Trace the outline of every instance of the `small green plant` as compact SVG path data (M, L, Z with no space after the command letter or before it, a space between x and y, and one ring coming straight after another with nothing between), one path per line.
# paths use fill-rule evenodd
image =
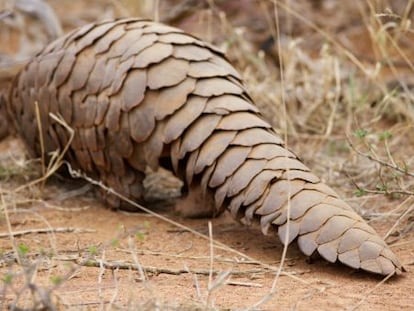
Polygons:
M63 280L64 279L60 276L51 276L50 279L51 283L56 286L62 284Z
M92 245L88 247L88 252L91 254L89 255L96 256L98 253L98 249L96 245Z
M358 197L361 197L365 195L366 195L366 191L363 189L358 189L355 191L355 195Z
M382 192L386 193L388 192L388 188L387 184L383 183L379 184L377 184L376 187L377 190Z
M354 131L354 136L355 136L361 139L364 138L368 135L368 131L365 129L358 129Z
M119 244L119 239L115 238L111 241L111 245L114 247L117 247Z
M9 273L7 273L3 276L2 280L5 284L10 285L12 282L14 277L13 274Z
M150 222L146 220L145 220L143 224L144 224L144 228L147 229L149 229L151 226Z
M401 168L404 172L406 175L408 173L409 169L407 164L405 162Z
M388 131L385 131L379 134L379 139L380 141L384 141L390 139L392 137L392 133Z
M135 235L136 239L140 241L143 241L145 238L146 234L144 232L140 231L138 231Z
M29 250L29 246L28 246L24 244L19 244L17 248L20 256L25 257L27 254Z
M125 232L125 228L124 224L118 224L117 229L117 231L121 232Z

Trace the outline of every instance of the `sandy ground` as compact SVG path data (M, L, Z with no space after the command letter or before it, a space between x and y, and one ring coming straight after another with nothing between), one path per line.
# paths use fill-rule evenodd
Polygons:
M208 308L222 310L248 309L253 310L406 310L414 309L414 286L412 265L414 261L414 231L406 230L397 237L390 236L391 247L406 267L407 273L382 283L382 278L353 270L315 258L311 260L302 255L294 243L289 247L281 275L275 279L284 250L275 236L263 236L258 229L244 227L225 214L211 221L213 238L229 247L210 247L208 219L191 220L178 218L166 209L162 215L205 236L204 238L152 215L109 210L95 198L93 191L80 191L84 185L65 179L53 178L41 192L39 186L22 188L35 178L30 174L39 171L38 167L30 170L26 168L19 172L25 150L18 138L10 137L0 143L0 191L5 204L0 203L9 212L0 214L0 275L2 279L0 297L6 297L0 303L0 309L17 300L20 308L28 310L35 299L47 304L49 299L62 310L204 310ZM94 1L89 10L84 10L81 2L63 0L64 5L55 5L56 11L69 29L78 23L91 20L103 9ZM363 202L365 207L373 206L383 213L390 212L404 200L387 200L382 196L374 196ZM385 235L399 217L380 217L370 223L381 235ZM322 154L310 155L311 145L303 144L294 149L312 166ZM355 189L342 189L336 174L327 179L339 193L346 193L349 198ZM327 168L320 164L316 169L318 174ZM11 239L7 216L15 237ZM366 199L351 197L360 202ZM250 1L242 1L247 7ZM105 14L109 14L106 6Z
M408 272L379 285L381 278L349 269L341 265L330 264L320 259L309 260L302 255L293 243L288 249L284 269L275 286L275 292L269 297L283 249L275 236L263 236L259 230L242 226L225 215L212 220L213 237L228 246L256 260L252 261L232 251L214 248L212 255L209 241L150 215L109 210L99 203L91 193L63 200L65 194L72 193L81 186L69 181L64 182L52 180L37 200L24 203L25 194L15 197L19 207L15 210L9 204L8 209L12 231L25 233L15 237L15 244L29 247L23 257L31 271L22 274L22 268L16 263L4 216L0 221L1 276L14 275L11 287L7 287L5 304L10 303L20 294L19 305L24 306L26 301L32 301L26 277L30 277L30 283L45 289L53 289L51 296L62 309L91 310L113 307L139 307L153 311L158 303L162 310L187 308L193 310L204 305L214 306L221 310L232 310L252 307L266 297L267 301L259 305L259 310L352 310L358 306L363 310L411 310L414 303L414 288L411 266L414 251L413 232L397 242L392 248L407 267ZM167 217L208 237L208 219L195 220L180 219L166 212ZM0 145L1 154L12 154L17 158L20 142L15 139L9 138ZM1 181L0 186L5 192L26 183L18 178L13 178L7 182ZM389 228L390 224L386 222L371 223L383 235ZM210 270L214 272L211 284L216 284L215 288L208 290ZM40 234L36 229L47 231ZM63 280L59 287L53 286Z

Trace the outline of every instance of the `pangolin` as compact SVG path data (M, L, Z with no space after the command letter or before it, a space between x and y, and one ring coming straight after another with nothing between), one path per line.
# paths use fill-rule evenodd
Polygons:
M65 157L72 165L97 178L116 191L137 202L143 202L143 183L147 168L155 171L160 167L168 168L184 180L189 197L196 196L205 204L204 209L194 203L194 214L212 213L217 214L227 209L233 217L246 224L259 223L264 235L273 230L285 244L296 240L300 250L307 256L318 253L329 262L340 262L350 267L384 275L405 271L396 256L374 230L346 203L306 167L294 153L285 148L284 142L261 115L247 91L239 74L219 49L179 29L144 19L130 18L93 23L75 30L49 44L25 66L15 79L9 93L8 109L20 134L35 156L63 149L71 136L60 123L50 117L50 112L60 117L75 130L74 138ZM118 209L124 204L114 195L103 194L109 205Z

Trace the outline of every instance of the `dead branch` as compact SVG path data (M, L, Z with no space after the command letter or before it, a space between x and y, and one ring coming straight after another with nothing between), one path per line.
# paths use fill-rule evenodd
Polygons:
M91 258L86 259L78 257L68 257L60 257L56 259L63 261L71 261L81 266L91 267L95 267L99 268L103 266L106 269L112 270L121 269L139 271L141 269L147 273L151 273L156 275L160 274L164 274L179 275L188 273L208 276L211 272L213 275L217 275L221 273L221 271L206 269L195 269L185 268L177 269L165 267L143 266L139 266L134 263L122 261L112 261L91 259ZM232 276L245 276L253 274L275 273L270 269L264 267L262 268L243 270L232 270L231 273ZM307 271L293 272L288 272L295 275L300 275L310 272L306 270Z
M357 153L357 154L362 156L381 165L392 169L398 172L411 177L414 177L414 173L407 171L407 169L399 167L399 166L393 163L390 163L386 161L382 160L377 157L375 157L368 153L365 153L357 149L352 142L348 135L346 135L347 141L351 149Z
M6 238L11 236L9 235L15 236L13 237L20 236L30 234L34 234L55 233L93 233L97 231L93 229L83 228L66 227L62 227L60 228L46 228L32 229L0 233L0 238Z

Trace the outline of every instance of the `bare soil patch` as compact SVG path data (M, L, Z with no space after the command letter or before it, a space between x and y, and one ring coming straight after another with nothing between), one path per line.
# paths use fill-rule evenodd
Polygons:
M13 135L0 142L0 244L1 308L12 308L16 300L20 310L43 306L67 310L233 310L237 309L264 310L412 310L414 305L414 284L412 275L414 255L414 232L412 228L412 200L413 178L395 167L412 173L414 138L413 134L412 85L413 67L410 62L412 29L404 23L411 18L412 8L403 1L371 1L355 6L342 1L287 1L276 7L269 1L160 1L159 10L153 10L153 1L124 1L49 1L56 11L65 31L94 20L129 15L158 16L216 43L227 50L230 58L242 73L254 98L266 116L282 134L287 133L289 147L297 152L310 167L358 210L382 236L390 232L386 239L409 272L382 283L382 278L328 263L318 258L306 259L292 243L288 250L282 274L275 280L284 248L273 235L263 236L260 230L235 223L227 213L211 221L213 238L229 247L210 247L208 219L180 219L165 208L161 215L203 234L204 238L151 215L110 210L101 204L86 185L66 178L54 177L45 184L29 185L42 172L37 161L29 161L21 141ZM20 61L29 56L23 53L36 48L28 41L21 40L21 30L0 31L2 42L7 42L1 49L0 60L21 56ZM1 89L5 89L17 69L0 61ZM275 13L279 16L280 29L276 30ZM278 49L276 37L280 39L282 50ZM191 10L179 2L194 5ZM354 144L350 148L348 136Z

